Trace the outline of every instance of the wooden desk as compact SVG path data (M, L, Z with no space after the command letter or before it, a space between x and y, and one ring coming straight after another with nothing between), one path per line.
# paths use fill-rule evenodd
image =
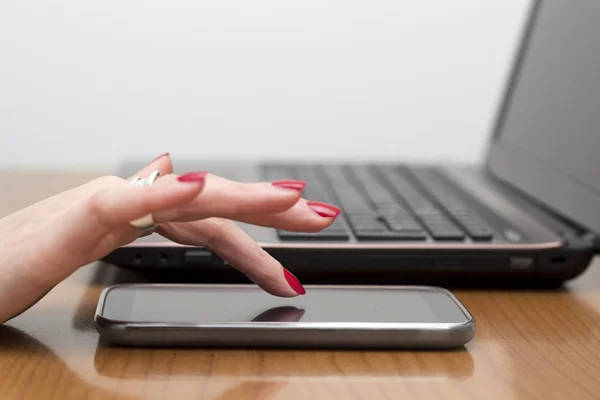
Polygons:
M553 292L461 291L456 293L477 319L477 336L464 350L447 352L317 351L281 351L166 349L159 350L112 348L101 345L93 325L93 314L100 291L106 285L131 278L114 267L98 264L85 267L57 287L37 305L0 329L0 399L19 399L121 398L194 399L410 399L585 399L600 398L600 263L596 262L585 275L569 284L565 290ZM90 176L23 174L0 174L0 187L11 188L0 202L0 216L45 196L86 180Z

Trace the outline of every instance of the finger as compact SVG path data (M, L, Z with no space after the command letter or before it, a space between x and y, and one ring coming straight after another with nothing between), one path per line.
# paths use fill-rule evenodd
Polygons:
M92 195L71 210L71 214L67 220L70 224L64 229L78 235L95 237L108 231L115 229L143 216L179 206L194 199L202 190L204 186L203 176L198 176L195 181L182 181L171 175L164 178L163 185L141 186L133 186L125 183L102 189Z
M319 232L331 225L341 213L341 209L335 206L326 203L311 201L300 199L293 207L283 212L274 214L250 214L241 216L239 221L250 224L297 232Z
M148 175L155 170L158 170L161 176L173 173L173 168L172 161L170 157L170 153L167 152L160 155L153 160L141 170L137 172L134 176L138 176L144 178ZM130 177L130 179L134 177Z
M241 183L232 181L213 175L206 175L206 185L201 195L191 202L180 208L155 214L157 222L178 221L190 221L203 219L211 217L216 217L239 220L250 214L266 214L282 212L292 207L301 197L301 190L305 187L306 183L302 181L284 181L253 183Z
M306 293L298 280L277 261L265 251L250 237L241 229L231 221L218 218L211 218L202 221L183 223L169 223L159 226L157 232L171 240L182 244L207 247L216 252L221 257L237 269L244 273L255 283L269 293L284 297L290 297Z

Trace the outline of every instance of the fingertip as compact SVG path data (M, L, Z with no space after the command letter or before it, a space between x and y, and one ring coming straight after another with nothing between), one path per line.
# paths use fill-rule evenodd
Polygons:
M155 167L151 170L158 169L161 175L171 174L173 171L173 166L171 157L169 152L166 152L157 157L153 161L152 160L148 166Z
M306 185L306 183L302 181L276 181L272 182L266 182L265 184L268 188L271 195L269 199L265 198L265 201L270 203L269 213L279 213L284 212L292 208L300 201L302 201L302 196L303 190Z
M150 162L149 164L151 164L163 157L169 157L170 155L170 153L168 152L166 152L156 157L151 161Z
M248 278L266 292L274 296L288 298L297 297L306 293L306 291L298 279L290 272L279 264L280 275L266 274L262 271L258 273L252 272L247 272L245 273Z
M284 276L290 287L297 295L304 295L306 294L306 290L298 279L298 278L294 276L291 272L284 268L283 267Z
M173 173L173 166L169 151L162 154L156 157L146 165L143 169L139 171L136 175L140 177L145 177L153 171L158 170L160 175L162 176Z
M190 172L180 176L176 178L177 183L182 186L194 188L193 192L196 196L204 190L206 186L206 182L207 172L203 171L199 171L195 172Z
M323 231L333 225L336 221L339 215L338 208L325 203L318 202L302 199L302 205L298 204L299 219L297 221L298 226L289 226L285 229L296 231L307 232L311 233ZM327 208L327 206L332 207L332 209Z
M176 179L180 182L186 183L190 183L203 184L206 180L207 175L208 175L206 171L197 171L193 172L190 172L180 176Z
M300 296L302 291L304 295L307 292L302 288L297 290L292 287L287 279L284 274L284 279L274 281L262 279L262 277L252 276L250 274L246 274L248 278L263 290L271 295L284 298L292 298ZM299 286L302 287L301 283Z
M279 180L271 182L271 185L277 188L283 189L284 190L296 192L296 194L301 193L307 185L307 182L298 180Z
M298 297L301 295L293 290L293 289L289 288L275 289L269 288L265 288L263 287L262 289L274 296L285 298L291 298Z
M342 210L338 207L327 203L316 201L307 201L306 203L309 208L315 213L321 217L333 220L341 214Z

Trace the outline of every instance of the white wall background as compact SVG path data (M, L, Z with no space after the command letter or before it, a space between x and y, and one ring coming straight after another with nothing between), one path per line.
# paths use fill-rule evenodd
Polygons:
M428 160L434 158L464 162L480 162L530 1L470 0L313 0L291 1L269 0L29 0L0 2L0 166L109 167L128 157L153 157L168 150L178 158L351 158Z

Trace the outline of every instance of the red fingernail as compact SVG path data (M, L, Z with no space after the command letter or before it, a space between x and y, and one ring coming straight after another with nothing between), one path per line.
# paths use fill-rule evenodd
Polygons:
M167 156L171 155L169 154L171 153L167 152L165 153L164 153L160 155L151 161L149 164L151 164L161 158Z
M341 213L341 209L335 206L326 203L313 201L308 201L307 204L312 210L322 217L331 218L335 218Z
M306 294L306 291L298 279L290 272L286 269L284 267L284 275L288 283L293 290L300 295L302 295Z
M295 190L297 191L301 191L305 188L307 184L305 181L291 180L278 180L280 181L276 181L272 182L272 185L278 187Z
M207 174L208 173L203 171L199 171L197 172L190 172L185 174L178 177L177 180L181 182L192 183L197 183L202 182L204 181Z

